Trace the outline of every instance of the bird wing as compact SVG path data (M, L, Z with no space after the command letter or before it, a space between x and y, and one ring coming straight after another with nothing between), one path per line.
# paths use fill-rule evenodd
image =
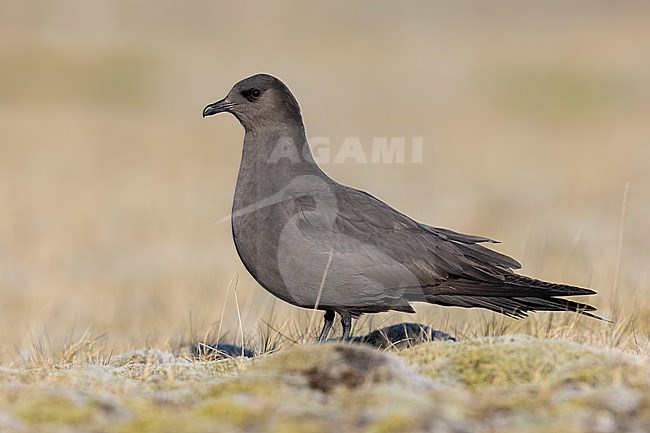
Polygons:
M595 310L591 306L559 298L556 296L583 295L595 294L592 290L560 284L550 283L515 274L513 270L522 267L517 261L479 244L494 241L488 238L460 233L419 223L394 209L366 192L341 185L329 185L336 200L318 200L320 204L310 209L334 224L327 229L340 233L343 241L335 246L348 254L349 260L366 263L361 273L373 281L386 282L386 273L390 264L399 263L418 279L418 284L409 291L402 285L394 287L384 286L386 290L399 292L403 301L419 301L451 306L486 308L513 317L525 317L529 311L575 311L594 317L586 312Z
M430 286L437 286L453 277L464 277L479 281L492 282L496 284L503 283L506 275L513 274L512 270L522 267L516 260L480 245L483 242L495 242L488 238L458 233L450 230L437 228L421 224L396 210L368 193L348 187L341 186L336 192L337 210L336 226L341 232L376 246L393 258L403 264L418 276L422 284Z

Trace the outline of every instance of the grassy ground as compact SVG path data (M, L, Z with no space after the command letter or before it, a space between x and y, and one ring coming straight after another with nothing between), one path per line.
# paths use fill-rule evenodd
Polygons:
M140 432L328 432L333 431L400 433L423 431L452 432L604 432L647 431L650 426L650 371L647 358L564 340L540 340L517 335L505 337L476 339L464 342L431 342L391 353L349 344L301 345L250 360L245 358L191 362L157 350L135 352L92 363L61 364L27 371L0 370L2 414L0 425L3 431Z
M368 153L374 137L424 137L422 164L356 164L353 160L323 166L337 180L367 190L422 222L500 239L497 249L520 260L529 276L594 288L600 294L591 300L612 323L556 314L515 321L485 312L417 305L417 315L387 314L364 317L354 325L356 334L403 321L418 321L454 335L465 341L449 350L441 343L400 353L411 376L425 384L421 404L399 381L379 384L376 390L400 388L410 408L393 420L395 428L372 424L382 403L362 400L358 390L345 391L340 399L295 385L314 400L287 420L309 423L304 411L338 416L355 429L396 432L413 415L412 431L432 428L424 414L437 404L451 431L473 431L483 418L470 409L486 407L501 390L522 407L494 409L513 430L535 418L523 402L544 407L538 422L556 422L568 431L605 431L630 416L638 426L648 418L646 409L611 409L601 405L600 395L637 392L647 408L647 380L634 388L620 376L585 380L563 352L598 353L624 366L641 365L650 352L650 123L649 7L640 3L579 2L548 4L501 2L492 4L418 3L406 10L393 3L323 3L307 7L289 2L266 4L113 2L109 4L37 1L4 3L0 21L0 310L2 397L0 428L56 430L58 424L85 431L110 421L116 430L169 428L195 417L197 431L216 429L206 414L221 410L218 395L200 400L219 384L222 367L236 378L247 378L249 362L183 364L135 364L131 377L109 367L117 355L147 348L182 355L188 344L203 340L243 343L261 353L298 351L316 334L321 318L275 300L254 282L237 259L227 223L214 224L229 213L241 149L242 130L232 117L201 119L202 107L224 96L235 81L261 71L276 74L288 84L301 103L309 137L327 137L334 153L347 137L358 137ZM446 367L443 359L472 361L474 345L504 373L480 383ZM536 363L535 375L508 374L510 360L534 361L535 345L555 352L578 391L556 379L562 367ZM43 399L74 409L69 419L34 421L33 409ZM339 408L351 398L360 398L358 419ZM173 422L160 414L176 404L182 416ZM454 396L451 408L443 404L437 386ZM245 393L228 401L235 405L258 398ZM505 344L508 360L493 358ZM257 405L259 416L277 408ZM515 334L546 340L506 339ZM428 349L429 362L416 361ZM488 420L499 432L499 417ZM235 429L249 428L233 419ZM449 381L434 372L441 367ZM466 417L466 428L454 422ZM177 366L188 375L175 376ZM242 419L259 419L242 412Z

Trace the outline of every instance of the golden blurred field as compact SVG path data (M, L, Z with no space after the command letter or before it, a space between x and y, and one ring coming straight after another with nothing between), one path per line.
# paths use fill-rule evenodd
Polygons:
M406 320L427 322L441 330L462 335L508 332L554 335L648 353L650 305L650 5L642 2L418 2L405 7L393 2L335 2L308 4L289 2L150 2L2 1L0 17L0 333L0 364L15 364L39 354L54 354L89 330L109 353L146 347L176 348L198 334L215 333L225 307L221 332L232 341L241 329L252 340L268 321L284 335L307 326L310 312L276 302L246 273L235 252L228 223L214 224L230 211L244 132L232 116L201 119L202 107L224 96L237 80L258 72L272 73L287 83L301 104L309 136L329 138L334 152L346 137L357 137L369 148L374 137L424 137L423 164L328 164L323 168L337 180L364 189L420 221L502 240L496 248L521 260L526 275L598 289L594 304L617 324L545 315L517 322L486 312L418 305L418 315L379 315L361 320L356 329Z

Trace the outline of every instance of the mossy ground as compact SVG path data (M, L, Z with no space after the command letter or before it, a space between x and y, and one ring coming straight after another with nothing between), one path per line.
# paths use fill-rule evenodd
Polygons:
M519 336L512 336L452 342L432 342L392 352L352 344L298 345L270 355L215 361L192 361L159 351L137 352L113 358L109 364L67 364L32 370L7 370L0 372L0 431L7 432L156 432L372 432L381 433L427 431L448 432L613 432L650 430L650 363L647 358L563 340L543 340Z

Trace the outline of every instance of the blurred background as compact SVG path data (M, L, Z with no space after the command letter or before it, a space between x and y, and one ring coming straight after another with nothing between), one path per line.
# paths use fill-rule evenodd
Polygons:
M203 106L225 96L236 81L261 71L281 77L300 101L309 137L327 137L334 153L347 137L357 137L369 154L374 137L423 137L422 164L359 164L352 160L323 167L336 180L366 190L422 222L502 240L495 248L522 261L526 275L598 289L601 295L590 300L608 317L637 316L637 331L650 333L650 3L640 2L572 1L416 2L402 8L397 2L297 2L0 1L0 252L0 363L12 363L36 349L57 350L88 331L111 350L122 351L146 346L175 348L197 336L218 331L232 341L240 332L253 337L264 324L288 330L310 313L274 300L244 270L233 247L229 223L214 223L230 213L244 130L232 116L201 119ZM402 321L423 321L450 332L494 319L493 313L419 305L417 315L383 314L357 325L357 329ZM586 326L600 326L590 319L579 319Z

